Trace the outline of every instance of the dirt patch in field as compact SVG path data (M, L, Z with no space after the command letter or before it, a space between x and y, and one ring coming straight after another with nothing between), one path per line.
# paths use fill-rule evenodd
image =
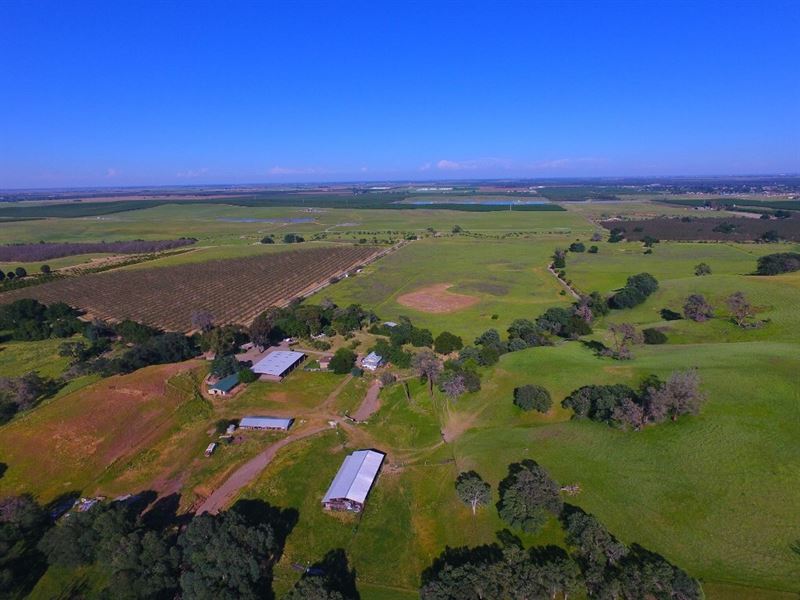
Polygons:
M464 309L479 302L479 298L467 295L450 292L452 284L444 283L433 285L399 296L397 300L401 305L423 312L434 313L449 313Z

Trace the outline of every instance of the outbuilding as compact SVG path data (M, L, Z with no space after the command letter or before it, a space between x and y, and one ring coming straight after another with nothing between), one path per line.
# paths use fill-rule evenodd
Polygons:
M372 352L362 359L361 364L362 368L367 370L374 371L382 365L383 361L383 357L379 355L374 352Z
M376 479L386 454L372 450L358 450L346 457L322 500L323 507L328 510L346 510L359 513L363 510L366 499Z
M249 417L245 417L240 420L239 427L241 429L270 430L276 430L287 431L293 423L293 418L264 417L260 416L251 416Z
M260 375L262 380L280 381L303 361L305 354L301 352L292 351L276 350L268 354L251 368L253 372Z
M239 376L237 372L220 380L208 388L208 393L212 395L226 396L239 384Z

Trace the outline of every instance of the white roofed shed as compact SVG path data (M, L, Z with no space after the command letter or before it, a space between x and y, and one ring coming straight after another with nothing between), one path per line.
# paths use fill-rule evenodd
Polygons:
M331 510L347 510L358 512L362 510L370 490L373 485L385 457L383 453L371 450L358 450L346 457L324 497L322 501L324 508Z
M251 368L253 372L274 380L280 380L289 372L295 368L304 358L305 354L301 352L276 350L268 354Z
M264 417L258 416L250 416L248 417L244 417L239 421L239 429L253 429L276 430L280 430L287 431L291 426L294 420L290 418Z

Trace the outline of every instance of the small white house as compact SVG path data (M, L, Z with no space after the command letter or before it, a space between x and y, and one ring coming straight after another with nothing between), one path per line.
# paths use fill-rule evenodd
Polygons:
M207 447L204 453L206 457L210 457L214 452L217 446L216 442L211 442Z
M383 364L383 357L379 355L374 352L372 352L362 359L361 364L362 368L370 371L374 371L378 368Z

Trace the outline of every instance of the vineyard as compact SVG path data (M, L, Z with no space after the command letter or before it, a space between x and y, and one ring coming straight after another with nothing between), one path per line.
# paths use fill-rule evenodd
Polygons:
M171 331L188 331L192 329L192 314L199 310L211 312L216 323L232 323L249 324L259 313L272 306L285 305L293 299L310 294L355 267L375 259L390 250L364 246L347 246L292 251L245 258L211 261L204 263L130 271L120 270L77 277L69 277L33 287L0 294L0 305L22 298L34 298L45 303L62 301L87 312L91 317L112 321L128 318Z

